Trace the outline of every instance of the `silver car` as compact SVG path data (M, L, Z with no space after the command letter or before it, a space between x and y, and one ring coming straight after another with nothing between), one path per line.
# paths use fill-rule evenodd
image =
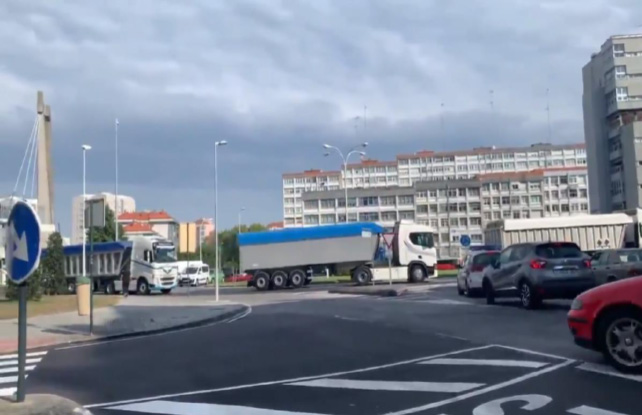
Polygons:
M482 284L487 303L494 304L496 297L519 296L523 308L532 309L539 307L544 299L552 299L573 298L596 285L589 257L583 253L576 244L567 242L547 242L545 243L529 243L512 245L503 250L499 256L498 260L493 263L491 272L486 272Z
M459 271L457 277L457 288L459 295L465 295L472 298L482 291L482 282L485 268L496 261L500 253L499 251L472 251L467 254Z
M594 254L592 261L592 269L598 285L630 277L642 275L642 249L614 249L612 250L604 250Z

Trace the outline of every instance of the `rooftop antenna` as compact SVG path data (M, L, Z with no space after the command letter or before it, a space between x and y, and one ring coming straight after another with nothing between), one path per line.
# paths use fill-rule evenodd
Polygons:
M552 133L551 124L550 111L549 92L549 88L547 88L546 91L546 107L547 117L548 137L548 142L552 144Z

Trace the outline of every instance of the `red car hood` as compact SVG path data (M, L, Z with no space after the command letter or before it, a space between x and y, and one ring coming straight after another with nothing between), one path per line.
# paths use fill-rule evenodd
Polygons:
M642 291L642 276L638 276L636 277L628 278L599 286L583 293L578 296L579 299L584 300L596 299L600 298L602 299L613 298L617 294L618 297L626 297L630 296L632 299L638 297Z

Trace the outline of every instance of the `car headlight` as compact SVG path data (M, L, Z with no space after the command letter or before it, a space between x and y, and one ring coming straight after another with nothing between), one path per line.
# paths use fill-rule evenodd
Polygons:
M577 299L574 299L571 305L571 310L581 310L583 307L583 303L579 298L575 298Z

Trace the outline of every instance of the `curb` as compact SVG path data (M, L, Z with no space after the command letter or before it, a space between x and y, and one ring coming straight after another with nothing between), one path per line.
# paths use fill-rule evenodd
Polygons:
M365 295L383 297L394 297L404 295L409 291L406 289L393 289L387 288L375 289L371 289L368 287L345 287L347 288L332 289L327 291L328 293L335 294L344 294L361 295Z
M216 316L173 326L156 329L139 331L100 337L92 339L73 340L65 342L58 342L45 345L39 345L26 349L30 351L81 345L105 342L109 341L126 339L166 333L205 326L217 323L240 316L247 311L250 307L241 303L235 309ZM15 352L15 350L11 351L6 350L1 353L8 353Z

